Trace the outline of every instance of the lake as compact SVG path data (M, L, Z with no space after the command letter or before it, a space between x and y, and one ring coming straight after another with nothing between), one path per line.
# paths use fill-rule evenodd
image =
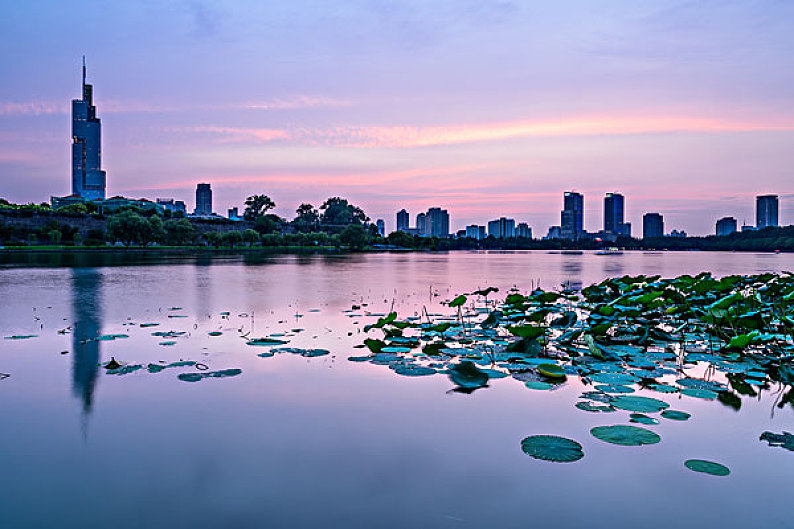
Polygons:
M794 453L758 440L762 431L794 431L792 406L777 407L780 387L741 397L741 409L706 400L639 390L636 394L654 396L693 416L687 421L662 420L652 428L663 440L654 446L626 447L604 443L587 433L593 426L628 423L628 412L585 413L573 406L585 386L573 376L555 391L534 391L508 376L469 394L455 392L448 376L404 377L383 366L348 361L348 357L365 354L363 327L393 309L402 317L451 312L441 302L481 287L530 289L579 288L608 277L643 274L667 277L710 271L716 276L794 270L794 254L624 252L620 255L531 252L460 252L333 255L223 256L0 255L0 335L31 338L2 339L0 403L2 470L0 482L0 527L474 527L794 527L790 502ZM521 449L521 439L534 434L562 435L581 442L586 456L576 463L552 463L529 458ZM288 347L328 350L329 354L313 357L287 353L261 357L271 348L246 345L247 338L271 336ZM723 478L689 471L682 463L689 458L710 459L728 465L732 474ZM184 381L177 374L214 372L241 369L240 375ZM140 370L109 372L102 365L112 359ZM181 361L192 363L151 371L146 365L162 366Z

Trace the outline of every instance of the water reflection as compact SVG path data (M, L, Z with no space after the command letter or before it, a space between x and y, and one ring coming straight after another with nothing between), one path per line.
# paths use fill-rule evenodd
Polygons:
M97 268L72 268L71 289L72 321L72 351L73 355L72 378L72 386L73 394L81 400L84 421L86 421L91 412L101 358L101 342L93 339L101 334L102 310L102 275Z

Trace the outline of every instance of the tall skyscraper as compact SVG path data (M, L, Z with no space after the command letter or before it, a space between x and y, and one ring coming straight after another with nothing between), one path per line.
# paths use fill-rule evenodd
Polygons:
M101 168L101 124L100 119L96 117L96 109L93 103L93 96L92 85L86 83L86 72L85 59L83 56L82 79L82 99L72 101L72 194L89 200L98 199L104 200L106 196L106 173Z
M515 223L514 219L508 219L502 216L501 218L488 222L488 235L497 238L508 238L515 237Z
M767 227L779 227L778 208L779 210L778 195L763 195L756 197L756 213L757 221L756 228L761 229Z
M196 206L194 212L195 215L204 216L212 215L212 191L209 183L198 183L196 190Z
M447 210L436 207L429 209L425 216L425 234L433 237L444 238L449 237L449 215Z
M575 192L564 192L564 207L561 213L561 222L562 238L569 239L579 239L584 233L583 225L584 207L584 198L582 194Z
M726 217L719 219L716 223L716 235L721 236L728 235L737 231L737 220L733 217Z
M622 234L624 230L623 226L624 222L624 195L617 193L607 193L604 199L604 221L603 228L605 232L617 234Z
M664 236L664 225L663 216L658 213L646 213L643 217L643 238L659 238Z
M475 225L468 225L465 230L465 236L472 239L481 240L486 237L485 231L485 226Z
M426 217L425 213L418 213L416 219L416 231L418 235L426 235Z
M401 209L397 214L396 231L407 232L409 228L409 215L406 209Z

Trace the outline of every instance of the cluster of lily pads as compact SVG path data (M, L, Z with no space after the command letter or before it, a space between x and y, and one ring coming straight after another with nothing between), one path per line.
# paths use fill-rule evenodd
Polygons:
M686 411L670 410L665 400L632 394L639 390L716 401L739 410L742 396L756 396L762 391L776 392L776 406L794 405L794 274L731 275L718 279L707 273L667 279L646 275L611 278L580 290L535 291L525 294L514 289L499 303L487 299L499 290L491 287L455 297L446 304L456 312L434 319L425 312L401 320L392 311L364 329L381 332L383 337L366 339L361 346L370 352L348 360L383 365L403 376L447 375L454 385L454 391L470 392L487 386L490 379L512 377L533 390L554 390L574 376L587 386L575 406L584 412L605 413L623 410L631 412L630 422L653 426L662 419L681 421L691 417ZM551 436L532 436L521 442L525 452L533 457L555 461L576 461L583 455L577 441ZM655 444L661 439L655 432L639 426L617 425L592 428L591 434L600 440L621 445ZM727 469L715 463L691 460L685 466L693 470L726 476ZM794 448L794 438L765 431L766 439L780 447Z

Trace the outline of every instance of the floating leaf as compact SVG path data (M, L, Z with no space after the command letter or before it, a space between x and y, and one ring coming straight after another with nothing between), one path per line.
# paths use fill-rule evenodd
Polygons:
M548 363L544 363L537 366L537 371L542 375L550 378L557 379L565 379L566 375L565 371L562 367L555 364Z
M612 405L619 409L635 412L644 413L655 413L670 407L666 402L656 399L647 397L628 395L618 395L612 401Z
M697 459L692 459L685 461L684 465L689 469L696 472L709 474L716 476L726 476L730 474L730 469L722 464L710 461Z
M581 444L573 440L567 438L549 435L535 435L524 438L521 443L522 451L531 457L541 460L555 462L574 462L580 460L584 455Z
M692 397L704 399L714 399L718 397L718 393L710 390L705 389L689 388L685 388L681 390L682 394Z
M615 425L613 426L600 426L592 428L590 432L593 436L603 441L614 444L626 446L638 446L658 443L661 439L659 435L649 430L644 428L626 425Z
M525 382L525 386L530 389L537 390L551 390L554 386L546 382L535 380L530 380Z
M767 441L769 446L774 447L781 447L787 450L794 451L794 435L788 432L784 431L780 434L772 433L774 432L765 431L760 435L760 440Z
M630 422L638 423L642 424L651 425L655 425L659 423L658 419L650 417L646 415L639 413L630 413Z
M12 340L17 340L28 339L33 338L38 336L36 335L12 335L14 336L9 336L5 337L5 339Z
M247 345L256 346L266 346L281 345L289 343L287 341L275 338L256 338L246 341Z
M213 372L191 373L182 373L177 376L179 380L190 382L196 382L206 378L223 378L236 376L242 373L241 369L232 368L234 369L227 369Z
M684 421L688 420L691 416L689 413L681 411L673 410L664 410L661 414L662 417L672 420L680 421Z
M207 334L210 336L214 336L212 337L221 336L223 333L221 331L212 331Z

